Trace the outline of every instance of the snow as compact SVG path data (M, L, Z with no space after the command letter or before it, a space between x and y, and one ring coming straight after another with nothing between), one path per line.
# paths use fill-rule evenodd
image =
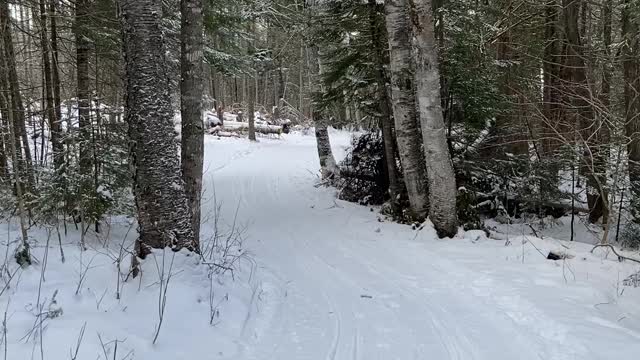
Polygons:
M206 137L202 238L212 239L216 222L221 230L242 229L242 246L236 244L232 251L250 251L235 272L210 276L209 268L195 255L157 251L143 262L143 276L120 284L121 299L117 300L117 260L122 245L127 248L136 234L129 219L114 217L103 233L86 236L88 250L81 252L77 246L80 236L71 223L69 236L61 235L67 262L61 263L55 230L52 234L39 300L43 310L49 309L52 295L57 291L56 302L51 308L63 312L43 322L44 359L69 359L75 350L81 329L85 327L77 359L105 359L102 343L110 360L118 339L117 359L341 360L476 359L636 359L640 348L640 289L622 286L624 279L639 270L638 264L618 261L614 255L583 242L566 242L551 236L567 226L560 224L539 232L540 239L519 228L494 226L507 238L490 239L481 231L462 232L454 239L438 240L429 224L420 230L383 220L376 210L336 200L335 189L319 187L316 145L313 135L296 132L274 139L263 138L254 143L238 138ZM31 337L25 338L36 322L38 292L48 235L44 230L30 229L38 264L18 271L8 251L9 273L16 272L10 287L0 295L0 317L6 310L8 359L40 359L39 325ZM336 160L344 157L351 133L330 130ZM162 298L161 283L165 285L170 266L172 275L167 288L165 315L156 345L152 344ZM572 255L571 259L552 261L544 259L550 249ZM7 225L11 251L19 232L15 220ZM125 256L120 270L125 277L130 260ZM76 296L79 277L89 268ZM639 253L624 252L625 256L640 258ZM9 278L4 269L0 286ZM164 259L164 282L159 279ZM216 316L210 325L211 308Z

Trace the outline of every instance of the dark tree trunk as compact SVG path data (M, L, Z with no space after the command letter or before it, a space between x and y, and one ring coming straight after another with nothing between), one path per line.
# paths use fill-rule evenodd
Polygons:
M595 126L595 114L589 81L587 77L587 65L585 59L585 53L580 34L578 25L580 17L580 11L583 0L563 0L563 9L566 40L566 59L565 64L569 82L566 87L567 103L571 105L574 125L579 131L581 138L581 145L583 149L582 164L587 180L587 198L590 211L589 218L590 222L595 223L599 218L608 219L606 202L607 198L605 189L606 183L605 169L602 156L601 132Z
M76 56L77 96L78 105L79 147L79 155L81 190L82 194L87 194L89 185L91 180L92 162L90 150L90 127L91 129L90 103L89 53L91 45L87 32L89 9L89 0L77 0L75 4L75 26Z
M35 192L35 184L31 153L25 123L25 112L22 97L19 86L18 76L16 66L16 61L10 25L10 15L8 3L5 1L0 1L0 33L3 38L3 47L5 60L5 68L8 85L8 88L11 94L7 104L12 112L13 122L13 135L16 151L15 166L17 171L21 173L20 179L27 179L27 186L25 190Z
M64 151L61 139L61 123L62 119L61 110L61 87L59 73L59 58L58 39L56 14L57 0L50 0L49 7L51 30L52 69L52 81L55 111L55 118L50 123L51 139L54 161L54 166L57 171L63 171L64 167Z
M200 251L193 232L191 211L181 175L178 153L178 145L174 139L173 111L170 96L169 70L167 62L161 24L162 8L162 0L120 0L126 75L126 87L127 91L126 116L131 144L131 163L133 175L133 189L137 211L139 228L139 237L136 243L136 252L141 257L148 255L152 248L163 248L169 245L174 251L184 248L194 251Z
M203 54L203 7L202 0L181 0L181 116L182 120L181 129L181 159L182 175L185 185L185 189L191 209L192 224L196 246L199 242L201 209L201 200L203 169L204 143L204 129L202 117L203 106L202 101L204 93Z
M387 86L389 80L385 71L385 67L388 61L383 43L385 38L385 34L381 34L381 28L383 25L378 22L376 17L378 16L377 4L375 0L368 0L370 29L371 33L371 37L375 53L376 71L375 75L378 88L381 118L380 118L384 147L384 152L387 178L389 186L389 192L391 203L395 210L398 210L396 206L400 192L396 165L395 146L395 140L393 126L393 114L391 108L391 100Z
M633 217L635 222L640 222L640 89L640 40L639 21L637 16L640 6L631 0L625 0L623 4L622 23L622 33L623 43L622 54L624 85L625 127L628 142L627 146L629 175L632 195L632 209Z
M56 111L54 103L54 99L51 62L49 47L49 42L47 22L47 13L45 0L39 0L40 22L41 28L40 37L40 41L42 49L42 55L44 86L45 86L44 93L46 101L45 106L46 104L45 112L52 135L51 137L54 159L54 165L55 171L59 171L63 165L59 162L61 154L57 128L58 122L56 116Z

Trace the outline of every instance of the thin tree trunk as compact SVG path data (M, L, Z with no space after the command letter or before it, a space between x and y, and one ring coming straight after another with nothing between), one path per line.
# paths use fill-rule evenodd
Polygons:
M199 246L200 225L204 146L204 127L202 117L203 106L202 99L204 94L203 71L203 5L202 0L181 0L181 116L182 120L181 131L181 159L182 175L185 185L185 189L191 209L191 220L194 235L195 247Z
M558 0L548 0L545 6L545 43L543 62L543 117L541 126L542 130L542 147L544 156L551 157L555 151L559 149L559 142L554 130L559 131L563 130L558 126L559 118L559 112L558 108L560 102L558 84L560 75L558 66L561 60L559 56L560 50L559 39L560 35L558 27L559 7Z
M125 60L127 94L126 115L131 143L131 163L133 174L133 191L138 215L139 237L136 243L136 253L143 258L154 248L162 248L169 246L176 250L184 248L193 251L200 251L193 232L192 217L188 199L181 176L177 145L173 138L173 110L171 104L168 66L161 25L162 7L162 0L120 0Z
M422 139L416 112L414 79L413 78L413 65L411 59L411 31L408 16L408 8L405 0L387 0L385 4L386 20L390 52L390 65L393 106L393 113L395 124L395 134L402 167L404 181L413 215L417 219L422 219L426 217L428 210L428 193L426 180L427 178L424 154L422 150Z
M399 188L395 152L395 139L393 131L393 116L391 108L391 101L387 87L388 80L385 68L388 62L383 44L384 40L383 34L380 34L380 25L376 22L377 10L377 5L376 0L368 0L369 22L370 34L376 56L376 70L375 74L378 85L380 111L382 115L380 119L383 139L386 171L389 188L389 193L392 206L395 212L399 210L396 205L398 201Z
M87 32L89 9L89 0L77 0L75 4L75 22L76 60L77 94L78 109L79 155L81 193L83 198L89 194L89 187L91 180L92 163L90 149L90 129L91 125L90 110L90 89L89 66L89 54L91 45L88 36Z
M454 172L450 153L448 149L440 97L440 79L438 65L438 51L435 40L434 31L434 25L431 0L410 0L412 29L416 39L414 43L414 55L416 59L416 68L415 75L417 102L423 139L429 190L430 208L429 216L437 232L440 237L453 237L457 232L456 196L457 192Z
M56 112L54 104L54 96L51 72L51 67L49 47L49 40L47 28L47 13L45 0L39 0L40 22L41 28L40 39L42 50L42 55L44 82L44 93L46 100L46 109L45 113L52 134L51 139L54 156L54 163L55 171L59 171L63 165L59 162L60 158L60 146L58 138Z
M23 180L21 179L20 164L17 153L16 141L8 141L8 145L10 150L13 168L13 182L15 185L15 192L17 203L17 207L21 233L21 248L16 253L16 259L19 264L23 266L31 264L30 247L28 241L27 224L22 184ZM0 106L6 106L10 107L14 101L12 98L13 92L9 90L10 78L10 69L8 71L2 70L0 73ZM3 117L3 122L7 121L7 128L9 131L9 138L17 138L13 132L16 130L14 112L9 108L2 113ZM5 6L0 4L0 32L10 32L8 17L9 13L5 2ZM0 67L4 69L10 68L9 62L9 58L3 59L0 55ZM0 48L6 51L6 47L11 44L5 43L6 37L0 38Z
M3 37L3 49L4 51L6 75L10 94L8 97L8 104L12 112L13 122L8 126L12 126L13 132L14 145L16 149L16 167L21 170L21 174L20 179L27 179L27 186L23 189L25 193L28 191L35 192L35 184L31 153L25 123L25 112L22 98L20 90L16 66L16 61L10 25L10 13L7 1L0 1L0 33Z
M628 140L627 146L629 175L632 198L632 213L635 222L640 223L640 40L639 21L637 15L640 10L636 2L629 0L625 0L623 4L622 21L622 35L623 41L622 54L624 85L625 129Z
M583 156L583 163L587 178L587 198L590 211L588 220L594 224L600 218L607 219L607 196L604 188L606 176L604 176L606 170L603 163L600 139L601 135L595 124L595 116L589 83L587 76L587 67L584 55L584 48L582 44L578 26L580 16L580 6L583 0L563 0L563 10L565 23L567 67L566 71L570 73L568 88L569 103L575 107L573 111L575 122L575 126L579 127L582 138Z
M61 123L62 119L61 108L61 87L59 73L59 60L58 39L56 14L57 0L50 0L49 7L51 30L52 69L53 92L55 109L55 118L50 122L51 138L53 153L54 166L56 170L60 172L64 170L64 150L61 139Z
M314 121L317 146L322 177L324 178L332 176L339 172L338 170L336 162L332 152L330 140L328 132L328 122L326 116L323 112L317 110L313 111L312 120ZM321 90L322 88L321 77L323 69L321 63L321 59L318 48L315 45L312 52L314 57L313 61L316 78L315 79L315 85L316 89Z
M20 171L15 167L13 172L17 203L18 216L20 225L21 235L21 249L16 252L16 259L19 264L23 266L31 264L30 246L28 242L27 223L27 214L25 210L22 185L22 181L19 177ZM10 145L12 157L12 161L14 165L18 164L17 151L14 142ZM7 112L8 117L9 129L15 128L11 125L15 121L12 110ZM4 98L4 102L8 104L12 102L11 97L11 92L7 92L9 100L3 92L0 96Z
M254 98L255 92L250 89L251 91L248 92L247 116L248 122L248 138L252 141L256 141L255 126L255 108L254 104L255 100Z

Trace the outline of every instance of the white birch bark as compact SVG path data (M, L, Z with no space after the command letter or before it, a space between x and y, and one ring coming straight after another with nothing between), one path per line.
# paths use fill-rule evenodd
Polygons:
M416 111L413 66L411 59L411 31L408 14L408 8L406 0L385 0L385 14L390 53L390 66L393 114L395 125L395 134L402 167L403 176L413 217L417 219L424 219L428 211L428 199L427 178L424 155L422 151L422 137Z
M437 232L440 237L453 237L457 232L456 197L457 193L454 170L447 144L440 97L440 81L438 65L438 56L435 38L432 5L432 0L410 0L410 16L413 33L415 37L414 42L416 97L424 148L428 180L430 205L429 216Z

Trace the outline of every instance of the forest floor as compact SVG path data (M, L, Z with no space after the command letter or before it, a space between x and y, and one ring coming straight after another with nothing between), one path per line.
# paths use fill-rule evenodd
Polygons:
M582 359L636 359L640 350L640 288L623 285L624 279L640 269L639 265L629 261L620 262L603 248L591 253L593 238L571 243L551 237L563 224L534 236L519 230L495 240L485 237L481 231L461 233L454 239L438 240L430 226L417 230L381 219L377 210L337 200L334 189L318 186L318 165L314 136L295 133L251 143L243 139L206 137L203 238L211 238L218 228L218 244L231 240L230 251L244 255L235 263L236 271L210 276L209 268L198 257L159 251L143 261L143 277L118 284L117 261L122 258L121 275L128 273L129 257L119 256L135 236L128 219L113 218L107 232L87 235L87 251L79 251L77 231L62 238L66 261L62 264L56 235L37 228L30 232L39 263L21 271L13 263L9 250L2 271L0 314L5 323L0 332L0 359L46 359L146 359L313 360ZM349 143L349 132L330 132L336 158L342 158ZM549 250L561 251L573 257L558 261L545 260ZM16 222L7 225L9 248L15 248ZM156 344L152 344L162 314L162 323Z

